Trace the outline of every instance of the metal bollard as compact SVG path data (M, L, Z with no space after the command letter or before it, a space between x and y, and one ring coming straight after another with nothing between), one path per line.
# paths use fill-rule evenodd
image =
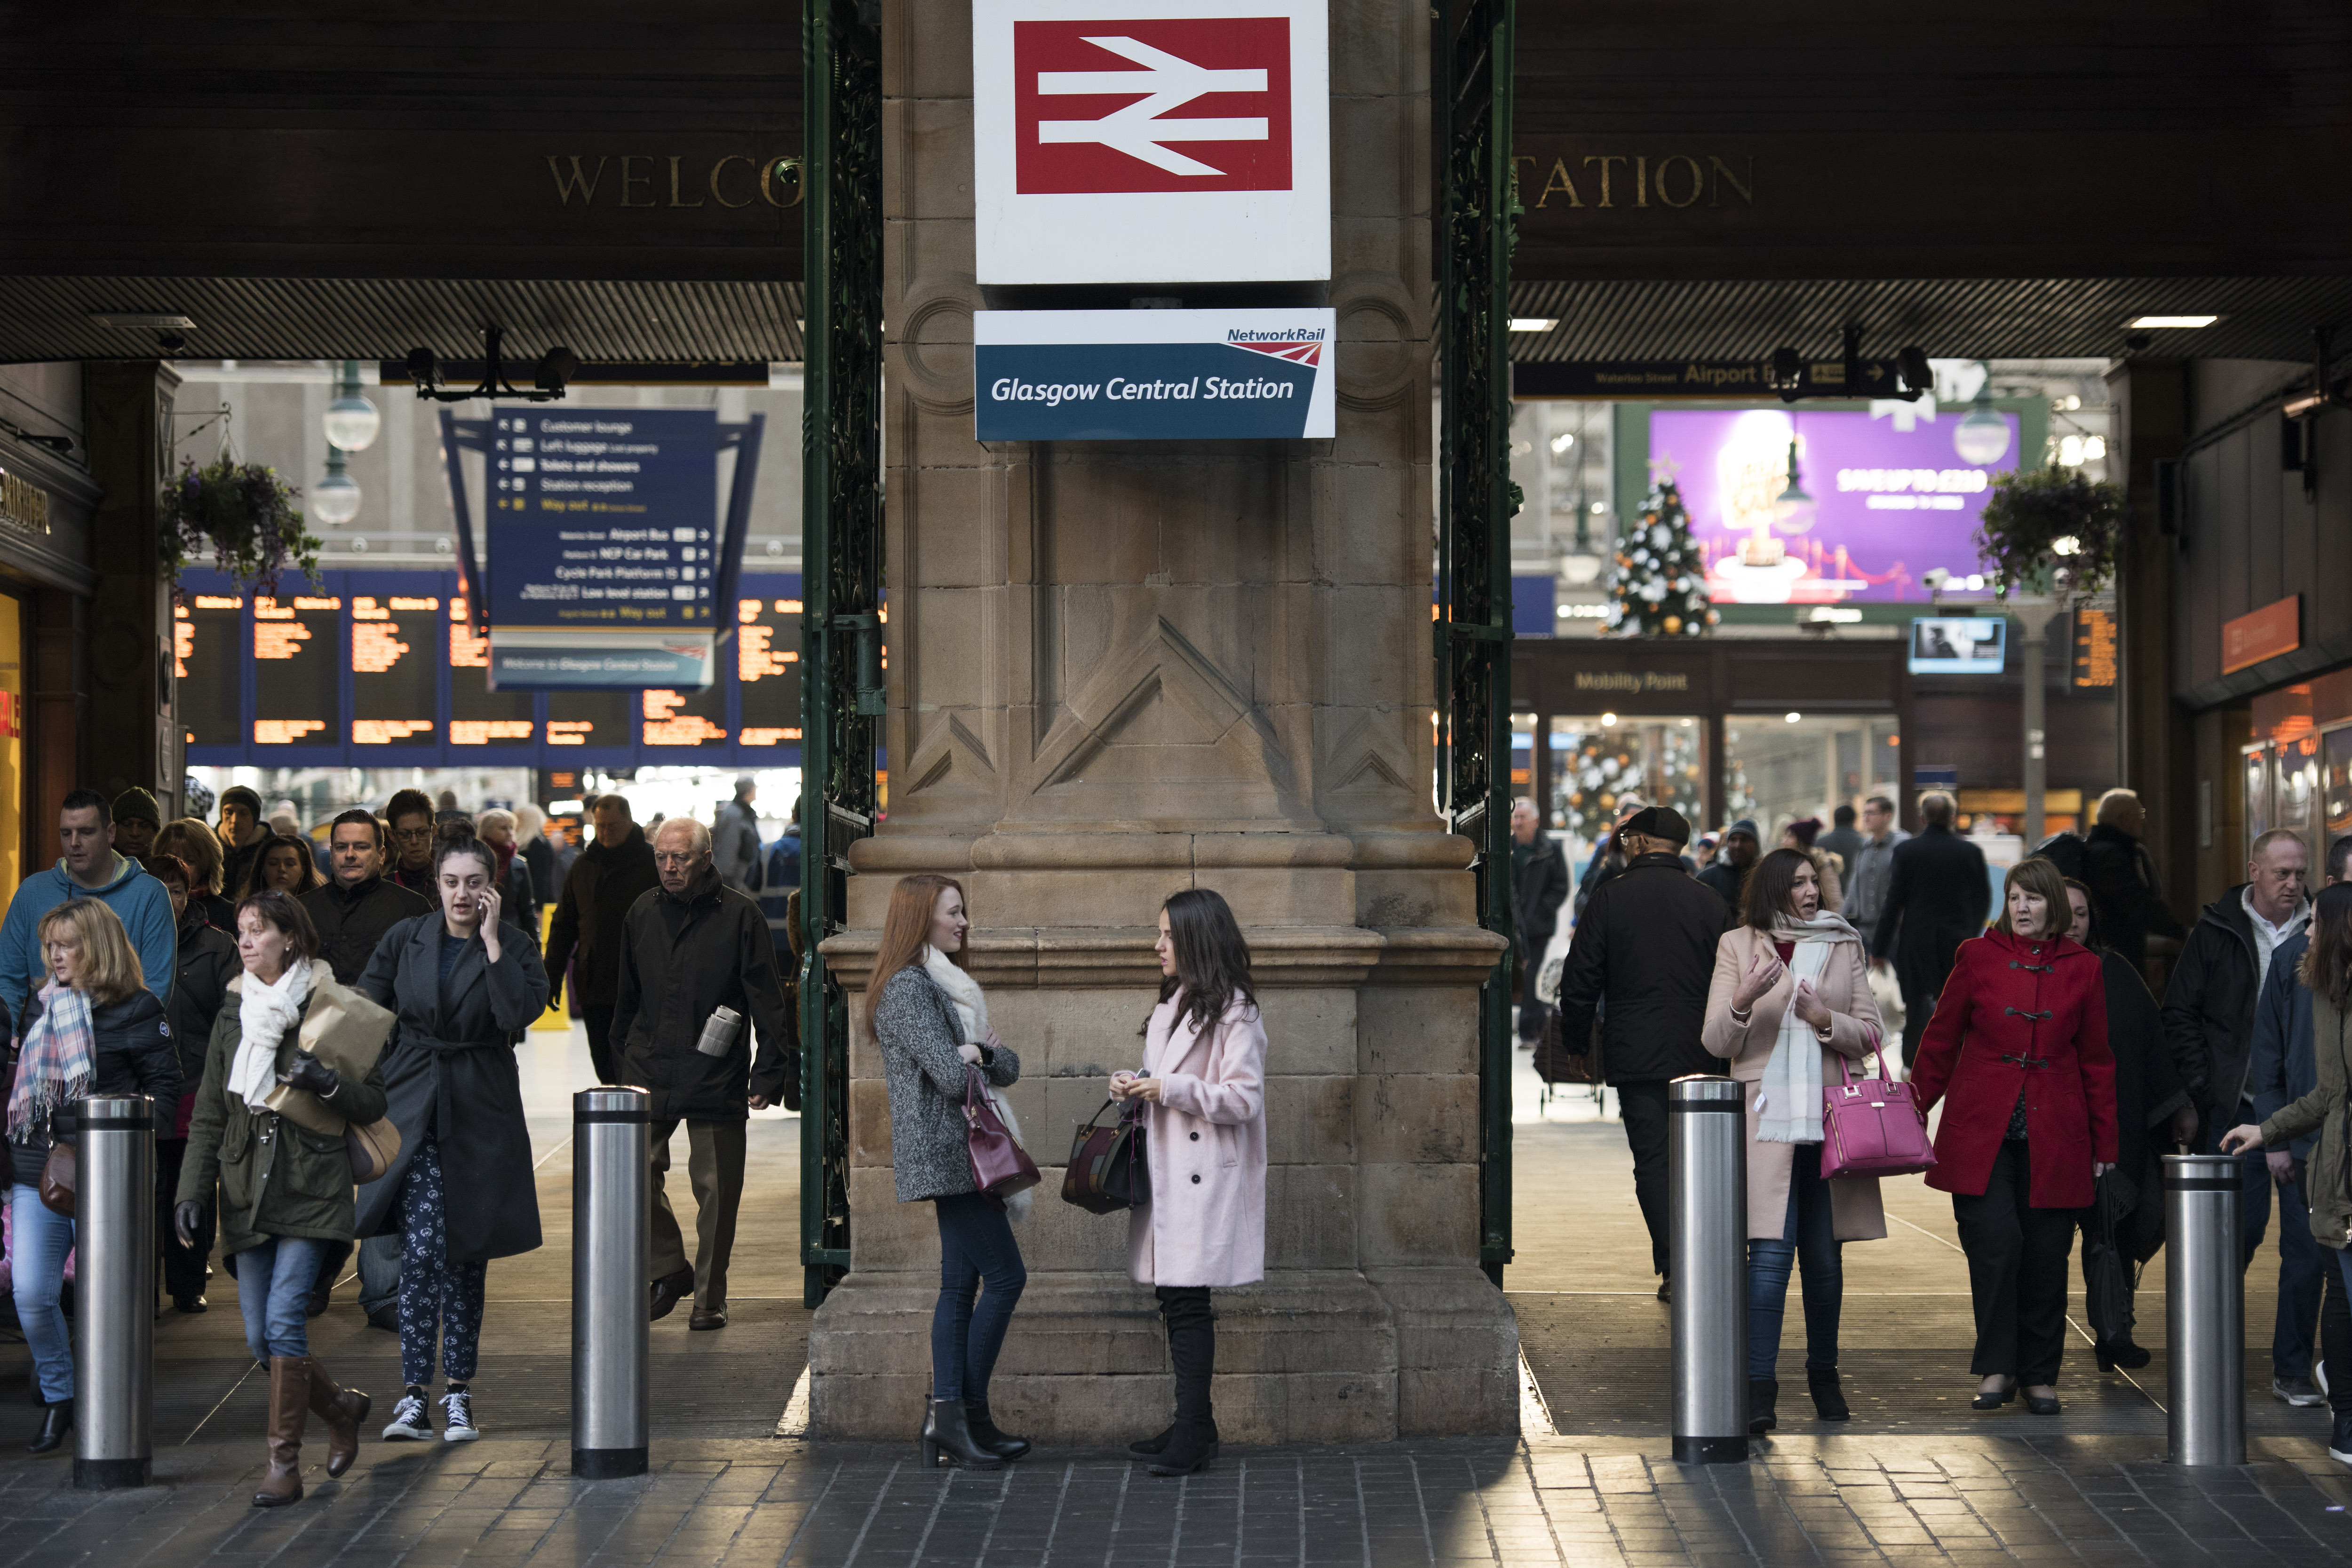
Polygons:
M2169 1460L2179 1465L2242 1465L2246 1462L2243 1372L2243 1290L2241 1266L2241 1203L2243 1166L2236 1155L2164 1155Z
M145 1487L152 1479L152 1331L156 1285L154 1104L148 1096L89 1097L77 1101L76 1287L77 1342L74 1485L85 1490Z
M1749 1458L1746 1355L1746 1263L1747 1194L1744 1103L1742 1086L1728 1077L1691 1076L1669 1084L1668 1148L1672 1226L1672 1457L1679 1463L1730 1463Z
M649 1466L650 1157L650 1094L642 1089L606 1087L575 1093L572 1294L572 1475L598 1479L643 1475Z

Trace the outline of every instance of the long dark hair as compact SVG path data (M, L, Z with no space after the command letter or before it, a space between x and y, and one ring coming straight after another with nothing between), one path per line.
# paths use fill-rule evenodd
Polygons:
M300 879L299 886L290 891L297 896L323 885L324 879L319 873L310 843L305 838L272 830L253 847L243 884L238 890L241 898L269 889L263 881L266 861L273 851L283 848L294 855Z
M1804 849L1781 847L1764 856L1748 873L1743 885L1742 906L1744 923L1757 930L1770 932L1779 920L1786 918L1798 868L1814 864Z
M2095 952L2105 952L2105 945L2098 921L2095 899L2085 883L2074 878L2063 878L2063 886L2069 889L2080 891L2084 894L2088 919L2085 930L2072 933L2080 944Z
M1236 999L1253 1010L1256 1008L1249 949L1227 902L1213 889L1192 889L1175 893L1165 903L1174 961L1173 972L1162 977L1159 996L1160 1003L1181 994L1171 1028L1181 1028L1189 1016L1202 1032L1213 1030Z
M2336 884L2323 888L2316 898L2309 925L2309 942L2299 976L2314 992L2324 995L2340 1011L2352 1009L2352 884Z

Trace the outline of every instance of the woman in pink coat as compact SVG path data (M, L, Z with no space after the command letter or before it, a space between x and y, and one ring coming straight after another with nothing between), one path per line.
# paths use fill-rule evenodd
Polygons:
M1225 900L1211 889L1189 889L1171 896L1161 910L1156 949L1163 976L1159 1002L1145 1026L1144 1070L1113 1074L1110 1096L1143 1104L1151 1201L1130 1210L1130 1267L1138 1282L1154 1285L1169 1337L1175 1387L1175 1419L1167 1431L1129 1448L1156 1475L1187 1475L1214 1459L1219 1443L1210 1405L1214 1344L1210 1289L1255 1283L1264 1277L1265 1147L1264 1084L1265 1036L1252 986L1250 952Z

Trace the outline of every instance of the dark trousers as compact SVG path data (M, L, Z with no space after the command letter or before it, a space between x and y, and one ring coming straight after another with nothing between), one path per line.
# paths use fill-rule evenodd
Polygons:
M1159 1287L1154 1289L1168 1336L1174 1385L1176 1422L1213 1425L1211 1392L1214 1361L1213 1315L1209 1287Z
M2072 1247L2077 1211L2031 1206L2031 1158L2027 1140L2003 1140L1981 1195L1953 1194L1955 1218L1969 1269L1977 1337L1970 1370L1978 1376L2014 1375L2022 1385L2053 1385L2063 1354L2069 1257Z
M1633 1158L1636 1197L1652 1240L1654 1273L1663 1276L1671 1272L1671 1219L1669 1203L1667 1080L1645 1079L1613 1083L1621 1101L1621 1113Z
M1001 1202L987 1194L971 1193L933 1199L941 1241L941 1283L931 1330L934 1399L986 1405L989 1381L1014 1309L1026 1283L1025 1268Z
M2329 1407L2338 1416L2352 1413L2352 1296L2347 1296L2343 1252L2330 1252L2323 1266L2324 1289L2318 1320L2318 1337L2326 1369Z
M609 1039L614 1005L583 1003L581 1012L588 1037L593 1068L598 1085L616 1085L620 1083L618 1057Z
M1748 1377L1759 1380L1775 1379L1785 1312L1786 1295L1791 1269L1801 1265L1801 1294L1807 1340L1806 1371L1835 1370L1842 1303L1842 1245L1834 1238L1831 1189L1820 1173L1820 1144L1797 1143L1782 1237L1776 1239L1751 1237L1748 1244Z
M2326 1258L2310 1226L2308 1210L2298 1184L2277 1187L2280 1216L2278 1300L2272 1350L2274 1378L2290 1379L2309 1376ZM2242 1272L2258 1258L2268 1224L2273 1186L2263 1149L2242 1154ZM2209 1107L2201 1142L2204 1153L2219 1153L2219 1138L2239 1121L2260 1121L2249 1106L2242 1105L2234 1118L2225 1118Z
M187 1145L186 1139L159 1140L155 1146L157 1174L157 1234L161 1240L162 1268L164 1293L175 1299L204 1295L207 1285L208 1258L215 1236L215 1205L206 1202L197 1230L197 1244L192 1247L182 1245L172 1219Z

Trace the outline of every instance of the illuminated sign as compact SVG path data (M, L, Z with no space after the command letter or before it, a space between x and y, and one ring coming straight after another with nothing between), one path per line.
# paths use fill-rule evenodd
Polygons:
M1335 428L1334 375L1335 312L1328 309L1238 309L1234 310L982 311L974 314L976 436L979 440L1276 438L1331 437Z

